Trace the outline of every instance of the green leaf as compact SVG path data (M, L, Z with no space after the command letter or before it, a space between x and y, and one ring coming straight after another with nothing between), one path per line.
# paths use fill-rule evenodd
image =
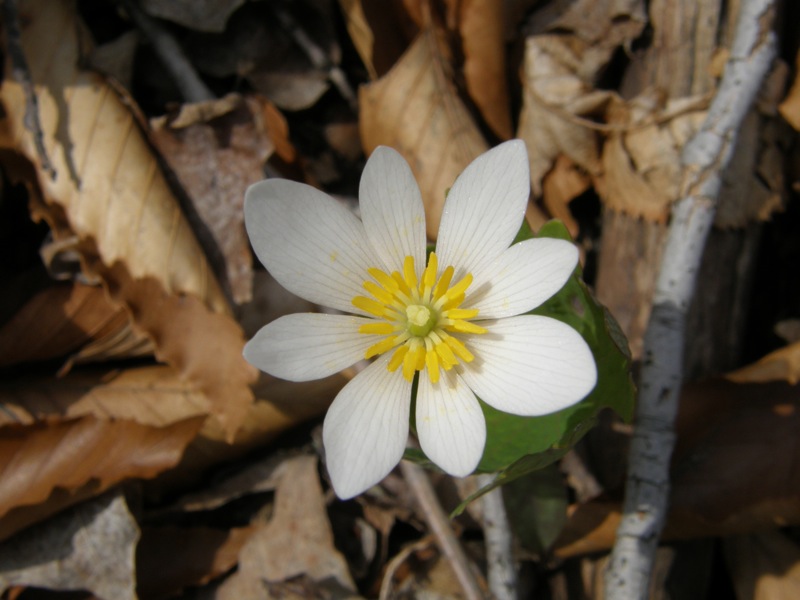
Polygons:
M558 319L576 329L584 338L592 350L598 370L598 381L593 391L583 400L577 404L552 414L536 417L522 417L500 412L482 402L487 424L487 444L478 470L486 472L507 470L524 457L541 453L570 449L593 426L598 412L608 406L628 422L632 418L635 389L630 373L630 355L626 341L617 323L606 309L595 300L588 288L580 278L581 270L579 265L561 291L531 313ZM550 237L570 240L569 233L559 221L550 221L541 228L538 237Z
M532 472L545 467L558 460L583 437L596 423L598 413L605 408L611 408L628 422L633 416L635 389L630 371L631 359L627 341L618 324L608 310L597 301L581 278L582 271L579 264L563 288L545 303L530 313L557 319L571 326L581 334L591 349L597 366L598 380L594 390L579 403L552 414L535 417L523 417L501 412L480 401L487 423L487 443L477 472L499 472L494 482L475 493L457 508L454 514L460 513L469 502L500 485L504 485ZM545 224L535 236L525 222L522 226L514 242L539 237L548 237L572 241L568 231L562 223L554 220ZM430 463L421 451L415 450L407 454L407 458L421 464Z

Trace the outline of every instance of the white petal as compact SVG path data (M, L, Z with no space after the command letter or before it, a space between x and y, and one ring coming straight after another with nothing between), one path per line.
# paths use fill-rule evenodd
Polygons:
M259 259L280 284L293 293L315 303L345 311L363 314L351 304L353 296L365 294L361 284L368 278L367 268L375 265L370 256L374 252L366 236L362 223L345 207L322 192L305 184L279 179L271 179L251 185L245 196L245 224L252 245Z
M402 271L403 262L406 256L413 255L418 277L425 266L425 215L419 187L407 162L397 151L380 145L373 152L367 162L360 181L359 196L361 215L367 235L385 266L390 272L396 270Z
M386 367L391 356L387 352L354 378L340 391L326 415L323 427L323 437L328 469L335 492L341 499L348 499L361 493L384 478L400 461L407 442L411 392L411 385L399 371L389 372Z
M245 346L244 353L246 360L261 370L280 378L293 381L305 381L322 378L338 372L363 359L367 348L378 341L380 336L358 333L359 326L375 320L347 315L300 313L283 316L262 327Z
M579 256L577 248L572 244L564 240L548 238L537 238L518 243L510 247L482 272L473 273L474 278L463 307L479 309L479 318L502 318L525 313L537 307L563 287L576 266Z
M578 402L594 388L597 376L595 363L590 349L578 332L560 321L547 317L531 315L523 315L495 321L480 322L489 330L487 334L470 336L467 345L475 356L475 360L465 365L462 376L475 393L487 403L501 411L524 416L534 416L554 412Z
M457 179L447 196L439 228L436 251L439 263L444 268L450 265L454 266L456 281L468 272L479 271L496 259L511 244L521 225L530 191L529 166L524 143L519 140L512 140L495 147L474 160Z
M444 372L436 384L431 383L426 370L420 374L416 406L416 426L421 448L430 459L447 473L460 477L466 476L474 471L482 456L486 439L486 428L484 416L476 397L466 384L454 371Z

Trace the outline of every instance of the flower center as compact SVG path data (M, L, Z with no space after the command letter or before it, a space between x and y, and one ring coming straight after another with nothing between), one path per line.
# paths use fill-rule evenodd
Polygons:
M362 284L372 297L357 296L352 299L353 305L377 317L375 322L359 327L360 333L384 335L383 339L366 350L366 359L394 350L388 365L390 372L401 367L404 377L411 382L416 371L426 370L432 383L438 382L441 368L449 371L461 361L470 362L475 358L460 338L463 334L483 334L488 330L470 321L478 315L478 309L460 309L473 276L469 274L451 286L454 268L449 265L437 280L438 265L435 253L431 253L421 280L417 279L413 257L407 256L404 261L403 273L396 271L390 274L376 268L368 269L373 280L367 280Z
M427 306L415 304L412 304L406 307L407 325L408 331L414 336L425 337L433 329L438 319Z

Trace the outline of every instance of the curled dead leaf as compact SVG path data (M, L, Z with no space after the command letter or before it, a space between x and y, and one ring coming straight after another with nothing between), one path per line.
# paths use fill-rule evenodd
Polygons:
M523 81L523 106L516 135L525 141L528 151L533 192L536 197L542 196L542 182L545 175L552 167L557 156L563 154L591 175L599 175L601 168L597 127L592 123L591 118L603 114L612 96L611 92L595 90L577 74L579 58L566 40L560 36L548 35L531 37L526 40Z
M275 149L264 122L262 105L268 103L256 97L244 98L232 93L222 99L183 106L174 118L163 117L153 121L152 139L186 191L201 223L197 230L211 233L204 246L215 249L225 266L224 273L233 301L238 304L249 301L252 295L252 257L243 222L244 193L249 185L263 179L263 167Z
M424 29L397 63L383 78L360 88L359 97L361 109L360 128L364 149L368 154L379 145L391 146L400 152L408 161L419 183L426 211L428 236L434 240L437 234L446 192L460 173L471 161L488 148L475 123L454 89L450 74L450 67L444 47L433 28Z
M6 323L0 328L0 366L9 366L27 362L69 357L60 372L64 374L75 364L151 354L153 350L151 340L131 328L128 312L123 307L111 303L103 287L74 283L65 283L52 286L38 293Z
M0 92L5 117L0 125L0 147L21 153L35 168L35 180L26 183L40 190L45 202L62 210L71 230L84 241L91 240L104 265L124 260L133 278L154 277L170 293L194 294L216 312L229 313L226 300L197 241L132 114L102 78L92 72L79 70L80 56L77 33L80 27L73 1L55 3L39 0L28 0L20 5L26 16L22 32L22 41L38 100L44 147L56 171L52 179L42 166L33 136L25 125L26 104L21 85L9 77L8 67Z
M7 461L0 475L0 540L89 495L95 495L128 478L151 478L176 464L190 440L194 438L202 425L205 417L193 417L162 427L147 426L128 420L106 420L92 416L27 426L9 425L0 428L0 453Z
M316 456L299 456L287 460L282 466L283 473L276 492L274 513L268 524L254 533L242 549L238 571L225 582L217 595L222 600L246 597L258 597L247 591L263 586L263 580L276 584L300 576L307 576L311 584L326 585L334 584L338 590L354 592L355 588L345 560L333 544L333 534L327 513L317 470Z
M505 44L505 4L501 2L488 2L484 0L465 0L457 3L457 21L464 54L463 72L468 93L480 111L487 124L501 140L510 139L513 135L509 96L506 75Z

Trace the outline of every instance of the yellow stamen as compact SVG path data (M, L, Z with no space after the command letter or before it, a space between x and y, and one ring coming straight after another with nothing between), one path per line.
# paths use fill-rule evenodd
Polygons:
M438 300L439 298L443 296L448 289L451 280L454 273L454 270L452 266L448 266L443 273L436 286L434 290L434 301Z
M472 274L468 274L464 277L457 283L448 289L446 293L447 297L451 299L464 294L466 290L472 282L473 278Z
M454 274L453 266L446 267L438 279L439 266L436 254L431 253L421 275L417 275L414 258L406 255L401 270L388 273L378 268L368 269L371 279L363 282L363 288L372 296L355 296L352 301L353 306L379 319L359 326L358 332L382 337L365 351L366 359L388 352L393 352L386 368L392 373L400 369L404 378L411 383L417 371L425 371L431 383L440 382L443 371L448 371L462 363L472 362L475 358L463 341L447 332L457 332L466 336L463 340L468 341L470 336L486 333L486 329L472 320L479 316L479 309L460 307L474 278L469 273L451 287Z
M376 268L371 268L367 271L382 287L391 292L399 291L399 285L392 277L381 270Z
M455 320L458 319L470 319L476 317L480 311L477 309L460 309L454 308L446 311L447 312L443 315L447 318Z
M459 320L455 320L446 328L462 333L483 334L488 333L486 329L475 324L469 321Z
M354 306L377 317L383 317L387 314L386 306L372 299L361 296L356 296L351 301Z
M469 351L461 341L451 336L443 337L445 343L453 352L459 358L466 362L471 362L474 360L474 356Z
M391 336L371 346L366 350L365 355L366 359L379 355L393 348L398 342L398 336Z
M380 302L387 305L392 305L396 303L393 295L383 287L380 286L373 282L368 280L363 282L363 287L370 293Z
M416 288L418 284L415 269L413 256L406 256L404 261L403 270L404 280L407 286L412 290Z
M359 327L359 333L369 334L386 335L393 333L395 330L395 326L388 322L376 322L372 323L364 324Z
M395 372L402 363L403 365L403 360L409 350L409 346L405 344L398 347L395 351L386 368L391 372Z
M438 356L436 352L428 350L426 354L425 360L428 373L430 380L434 384L438 382L440 376Z

